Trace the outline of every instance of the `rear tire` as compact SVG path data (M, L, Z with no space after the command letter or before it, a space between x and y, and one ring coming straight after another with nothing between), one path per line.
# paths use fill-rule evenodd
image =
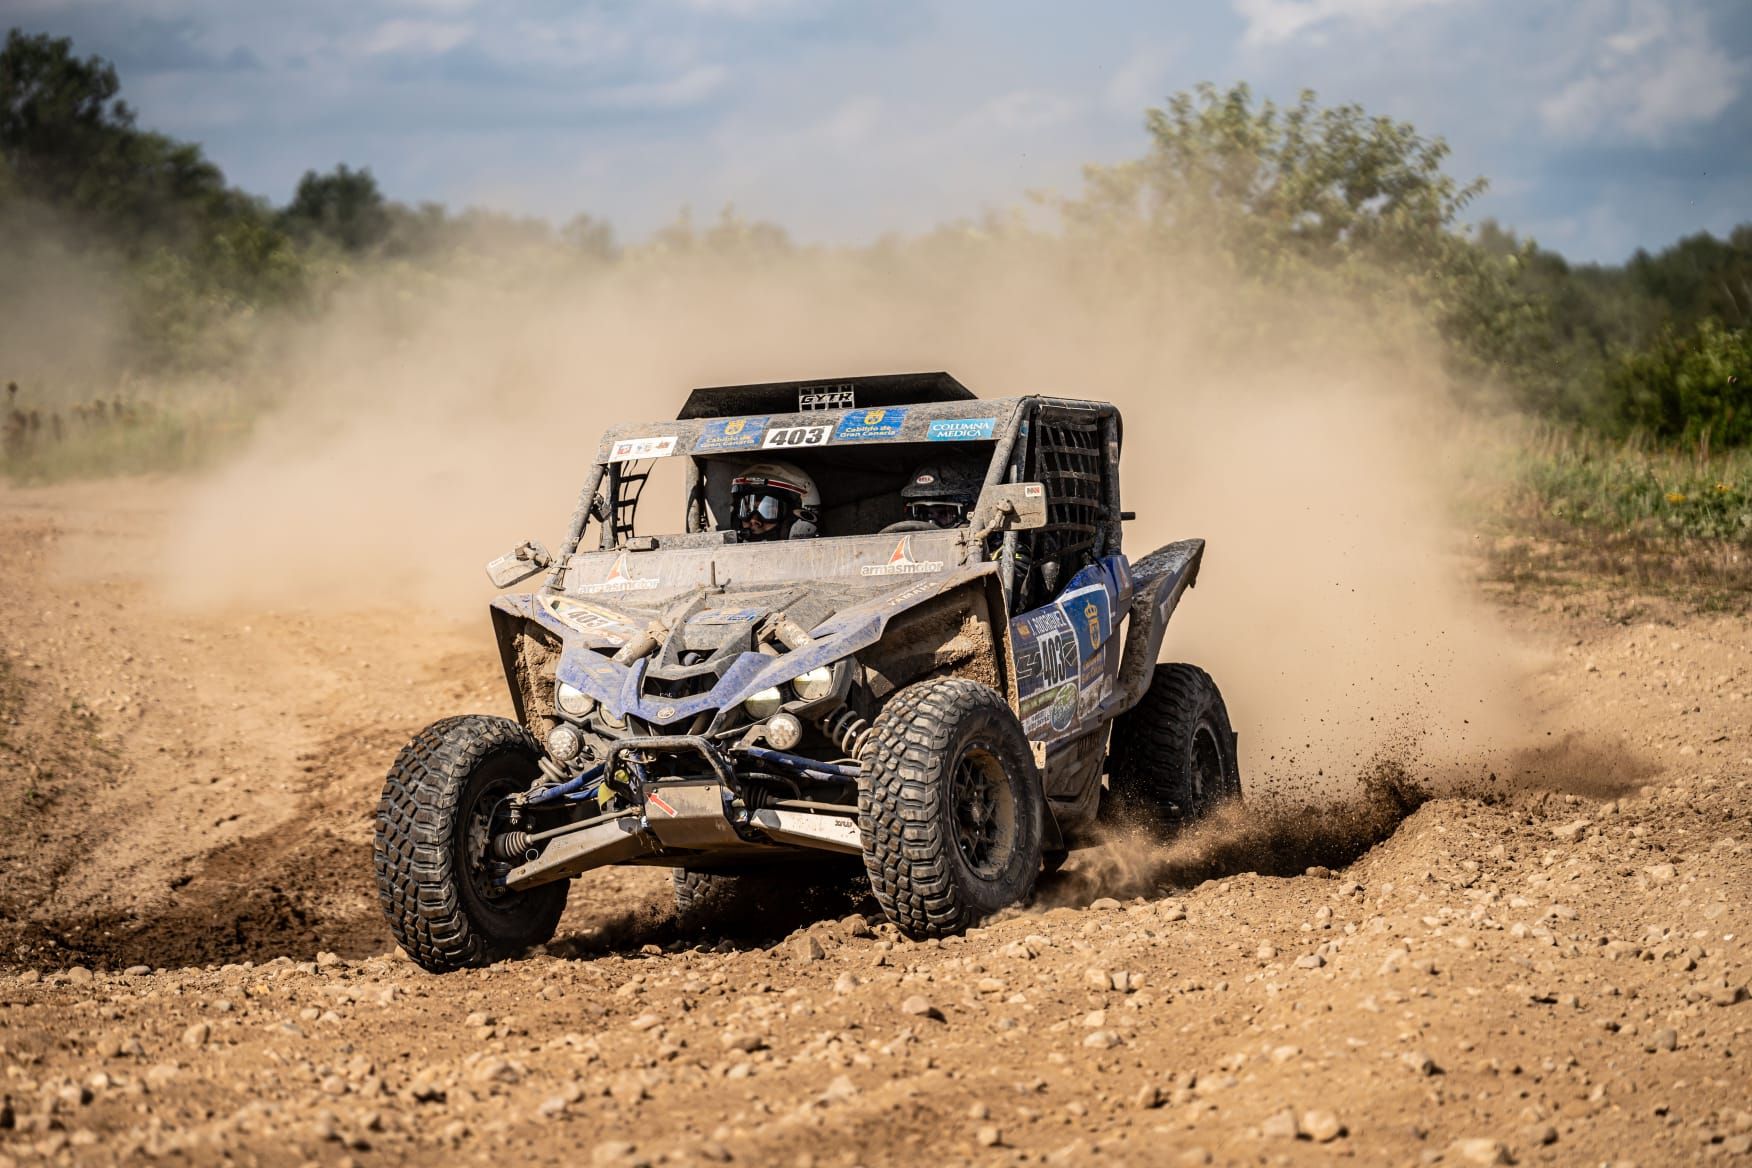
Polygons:
M1040 870L1045 807L1040 781L1024 731L1002 697L988 687L965 679L932 679L901 689L886 702L861 753L859 812L866 870L875 897L886 915L909 937L939 937L953 934L1030 895Z
M1110 787L1103 810L1109 818L1158 830L1172 830L1202 817L1224 801L1241 797L1241 788L1234 736L1224 702L1215 683L1205 671L1190 664L1158 664L1147 692L1134 709L1116 721L1110 758Z
M677 868L672 871L676 923L683 932L692 933L714 930L738 932L757 924L767 912L782 903L781 897L785 890L781 882L763 874L727 874Z
M493 815L504 797L527 789L538 775L536 743L522 726L505 718L474 715L444 719L426 728L401 751L388 773L378 811L373 858L381 904L396 941L418 965L435 973L489 964L552 939L565 905L569 883L562 881L518 893L496 886L486 846L497 828Z

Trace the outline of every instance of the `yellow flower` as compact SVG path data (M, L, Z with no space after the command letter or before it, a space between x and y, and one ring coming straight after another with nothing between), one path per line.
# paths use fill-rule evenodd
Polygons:
M1714 486L1714 491L1719 494L1724 494L1731 493L1733 489L1731 484L1723 482L1717 482Z
M1687 502L1687 496L1679 492L1668 492L1665 497L1668 503L1676 505Z

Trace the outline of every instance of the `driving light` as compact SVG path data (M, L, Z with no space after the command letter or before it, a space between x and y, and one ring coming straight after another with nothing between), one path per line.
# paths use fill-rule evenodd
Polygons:
M813 701L829 696L833 689L833 671L831 665L822 665L804 672L792 681L792 685L799 698L808 701Z
M601 708L600 715L602 722L613 729L624 729L626 725L626 718L624 714L617 714L605 705Z
M779 690L774 687L760 691L745 700L744 707L751 717L758 719L767 718L778 710L783 700Z
M577 730L568 725L562 725L555 728L547 735L546 744L549 755L557 762L562 763L568 762L579 754L583 744L582 737Z
M787 712L781 712L769 717L765 727L765 736L770 745L776 749L787 751L794 749L801 740L803 732L802 722L795 716Z
M556 702L560 710L573 717L581 718L588 714L595 705L594 699L579 689L561 680L556 687Z

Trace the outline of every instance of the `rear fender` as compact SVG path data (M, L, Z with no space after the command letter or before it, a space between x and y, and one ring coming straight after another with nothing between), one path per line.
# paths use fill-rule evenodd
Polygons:
M1135 707L1149 685L1159 655L1167 624L1185 590L1195 585L1205 547L1203 539L1190 539L1168 544L1131 564L1135 588L1129 612L1126 643L1115 688L1117 713Z

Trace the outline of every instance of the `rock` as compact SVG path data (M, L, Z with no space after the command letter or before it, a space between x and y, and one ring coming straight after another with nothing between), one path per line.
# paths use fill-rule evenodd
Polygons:
M1001 1129L994 1125L987 1124L979 1127L975 1134L975 1140L979 1146L989 1148L1002 1146L1003 1140Z
M841 1075L834 1078L828 1085L820 1098L825 1101L832 1102L843 1101L854 1097L859 1093L859 1089L849 1076Z
M1578 819L1552 828L1552 835L1561 842L1572 843L1578 842L1584 838L1591 825L1590 821L1586 819Z
M1107 1020L1106 1010L1095 1010L1085 1015L1082 1020L1082 1025L1088 1029L1099 1029L1105 1027Z
M1435 1062L1431 1056L1421 1051L1409 1051L1401 1056L1401 1061L1417 1074L1427 1076L1433 1076L1441 1073L1441 1069Z
M1730 1007L1748 999L1748 989L1745 985L1715 987L1710 994L1710 1000L1716 1007Z
M1345 1134L1345 1127L1333 1112L1314 1108L1304 1113L1301 1122L1302 1132L1316 1143L1327 1143Z
M1000 979L992 977L982 977L976 984L977 991L983 994L993 994L1002 992L1006 987L1006 983Z
M592 1163L596 1165L615 1165L632 1158L636 1151L636 1146L630 1142L609 1140L597 1144L591 1154Z
M201 1047L207 1043L211 1034L211 1025L202 1020L187 1027L180 1038L183 1044L193 1047Z
M555 1095L545 1099L537 1106L537 1113L540 1117L550 1119L558 1117L564 1114L569 1102L562 1096Z
M720 1043L727 1050L750 1053L765 1049L767 1044L764 1038L758 1035L727 1030L720 1033Z
M718 1141L708 1140L701 1144L698 1150L701 1158L713 1163L728 1163L732 1161L733 1156L728 1146Z
M504 1058L496 1057L488 1057L482 1059L474 1065L470 1076L477 1082L486 1084L495 1083L513 1084L521 1080L521 1072Z
M1087 1035L1083 1041L1083 1047L1094 1049L1110 1049L1121 1044L1122 1040L1118 1034L1109 1030L1098 1030Z
M1213 1154L1206 1148L1199 1146L1194 1146L1182 1150L1177 1157L1177 1163L1192 1168L1212 1164L1214 1160Z
M1092 902L1089 906L1091 910L1100 911L1111 911L1121 909L1120 901L1110 897L1101 897Z
M1163 909L1161 913L1161 919L1166 922L1177 922L1186 920L1186 913L1184 907L1179 904L1171 904Z
M834 993L843 995L853 993L862 983L862 979L850 972L841 973L836 979L833 986Z
M639 1031L648 1031L661 1025L662 1019L656 1014L647 1013L634 1018L629 1024L632 1029Z
M1648 1049L1652 1051L1669 1052L1676 1050L1678 1043L1677 1031L1672 1028L1663 1028L1655 1031L1651 1037Z
M153 971L151 966L143 964L137 964L127 967L124 971L125 975L131 977L141 977L150 976Z
M1134 1098L1134 1105L1141 1109L1148 1110L1161 1107L1166 1101L1160 1087L1154 1084L1147 1084L1140 1088Z
M1294 1059L1301 1053L1298 1047L1291 1045L1283 1045L1272 1050L1270 1057L1276 1063L1281 1065Z
M873 934L871 928L865 917L860 914L852 914L842 919L841 923L849 936L856 938L870 938Z
M1661 863L1644 868L1645 872L1654 883L1664 883L1673 880L1676 876L1676 867L1670 863Z
M66 970L64 975L67 983L72 986L81 987L90 986L95 979L92 971L88 968L81 965L74 965Z
M1549 1124L1534 1124L1523 1130L1521 1134L1522 1142L1530 1146L1545 1146L1557 1142L1559 1134L1556 1128Z
M941 1010L932 1004L921 995L912 995L904 1000L901 1005L902 1012L909 1015L933 1020L941 1022L946 1020Z
M1111 977L1108 970L1098 967L1090 967L1085 972L1084 979L1087 986L1091 989L1097 991L1106 991L1111 988Z
M496 1021L490 1014L477 1011L469 1014L464 1021L464 1025L471 1028L476 1028L486 1026L492 1026Z
M413 1080L408 1089L408 1094L414 1101L422 1103L443 1103L447 1097L446 1089L426 1073L422 1072Z
M1315 953L1310 953L1297 958L1294 964L1297 968L1306 969L1317 969L1323 967L1326 963L1322 955Z
M1036 957L1037 951L1022 941L1009 942L999 950L1000 956L1020 960L1030 960Z
M1271 960L1277 957L1278 951L1275 946L1269 943L1262 943L1258 948L1255 955L1261 960Z
M801 933L792 937L788 943L791 956L798 961L813 961L822 960L825 956L825 951L817 938L811 933Z
M1260 1133L1265 1139L1295 1139L1299 1133L1297 1118L1292 1110L1286 1109L1269 1116L1260 1126Z
M1491 1165L1499 1165L1511 1163L1507 1150L1501 1142L1494 1139L1484 1138L1464 1138L1453 1141L1448 1150L1450 1155L1455 1159L1468 1164Z

